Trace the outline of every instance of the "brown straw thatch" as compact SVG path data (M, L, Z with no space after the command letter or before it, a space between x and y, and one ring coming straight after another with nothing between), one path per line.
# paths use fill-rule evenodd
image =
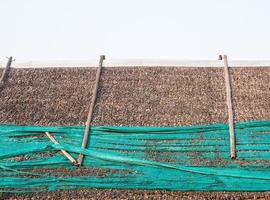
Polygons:
M102 74L94 115L93 125L155 126L174 126L219 123L227 123L227 112L223 68L194 68L146 67L140 68L130 67L126 68L104 68ZM0 92L0 124L57 125L84 125L95 79L95 68L44 68L42 69L12 69L5 87ZM270 68L231 68L233 105L235 114L235 121L264 120L270 120ZM76 198L99 199L141 199L145 198L156 199L206 199L255 198L259 197L270 198L270 193L227 193L217 192L211 193L158 191L128 190L107 190L86 189L77 191L60 191L52 193L40 193L38 198ZM33 198L36 194L23 194L19 198ZM17 196L11 196L8 198L18 198Z
M94 125L119 125L132 126L136 125L153 126L173 126L218 123L227 123L227 115L223 68L170 68L151 67L147 68L104 68L101 79L94 117ZM4 123L43 125L83 125L86 119L87 111L95 79L95 68L46 68L44 69L12 69L8 82L0 94L0 123ZM236 121L261 120L266 120L270 118L269 112L270 100L270 68L235 68L231 70L233 101Z

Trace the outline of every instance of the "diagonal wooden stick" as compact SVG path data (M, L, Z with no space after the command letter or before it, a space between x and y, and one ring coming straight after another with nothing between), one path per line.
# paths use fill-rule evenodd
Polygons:
M226 87L227 105L228 107L228 119L230 135L230 155L232 159L235 159L236 157L235 137L234 126L233 110L232 101L232 96L230 79L229 68L228 64L227 55L224 55L223 54L222 59L224 63L225 81Z
M13 60L14 62L13 57L9 57L8 60L8 61L5 68L2 73L0 80L0 84L3 84L4 83L6 79L12 63Z
M66 151L62 149L61 150L61 151L65 157L67 157L68 160L75 165L77 165L77 161ZM56 140L49 132L45 132L46 136L55 144L59 144Z
M95 86L93 91L93 95L91 101L87 118L86 125L84 133L84 135L81 148L85 148L87 147L90 130L92 117L93 116L93 112L97 96L99 80L100 80L101 72L104 59L105 61L105 56L103 55L100 56L99 65L96 74ZM79 166L82 165L83 160L84 156L83 154L80 154L77 161Z

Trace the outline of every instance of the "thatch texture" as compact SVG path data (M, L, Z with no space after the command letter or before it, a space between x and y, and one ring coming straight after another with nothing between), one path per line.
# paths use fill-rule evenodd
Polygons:
M56 125L83 124L86 118L87 103L92 90L94 80L95 72L94 70L84 69L12 69L8 82L0 95L1 100L0 109L0 123L31 124L36 125Z
M83 189L78 191L67 191L69 190L55 192L51 193L48 192L44 193L38 193L38 195L28 194L20 194L19 198L14 196L6 197L9 199L27 199L31 200L36 199L67 199L102 200L110 200L108 199L117 200L141 200L145 199L154 200L207 200L241 200L245 199L250 200L266 200L270 199L270 192L179 192L175 191L155 190L126 190L104 189L103 190L97 189Z
M227 122L227 112L223 68L151 68L104 68L101 79L94 117L94 125L118 125L171 126L220 123ZM90 101L95 78L95 68L62 68L54 69L12 69L8 82L0 94L0 123L30 124L39 125L83 125L86 120L87 109ZM236 121L261 120L270 119L269 111L270 107L270 68L236 68L231 70L232 88Z
M219 123L227 123L227 110L223 68L170 68L150 67L148 68L104 68L102 74L94 116L94 125L155 126L173 126ZM86 116L95 78L95 68L47 68L45 69L12 69L7 83L0 93L0 124L58 125L83 125L86 120ZM232 95L236 121L263 120L270 120L270 68L235 68L230 70L232 81ZM59 198L63 199L70 198L104 199L141 199L145 198L156 199L222 199L245 198L249 199L259 197L270 198L269 193L201 193L158 191L112 190L102 190L89 189L78 191L62 191L51 193L39 193L39 198ZM26 194L20 197L34 198L33 194Z

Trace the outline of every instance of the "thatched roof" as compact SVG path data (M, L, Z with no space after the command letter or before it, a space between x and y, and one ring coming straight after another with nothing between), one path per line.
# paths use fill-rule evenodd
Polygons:
M94 125L161 126L173 126L218 123L227 123L227 111L223 68L188 68L166 67L147 67L111 68L107 67L103 69L94 116ZM39 69L12 69L7 82L0 92L0 124L62 125L84 125L95 79L95 68L41 68ZM270 68L231 68L233 101L236 121L263 120L270 120ZM44 193L44 198L105 198L173 198L193 198L200 199L221 197L223 193L191 193L160 191L112 190L101 190L90 189L77 192L70 191L56 192L52 194ZM227 198L242 197L251 198L262 195L266 197L269 193L228 193Z
M109 125L172 126L202 124L219 123L227 122L227 112L223 68L170 68L163 67L137 68L104 68L101 79L94 117L94 125ZM0 123L28 124L41 125L83 125L86 120L86 116L95 78L95 68L44 68L42 69L12 69L7 83L0 93ZM236 121L263 120L270 120L270 96L270 68L232 68L231 72L233 100Z

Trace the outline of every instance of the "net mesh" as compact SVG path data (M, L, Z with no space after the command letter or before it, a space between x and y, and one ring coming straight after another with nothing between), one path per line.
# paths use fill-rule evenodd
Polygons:
M130 127L100 126L92 127L87 149L80 148L85 128L80 126L58 127L5 125L0 125L0 178L0 192L25 192L52 191L62 189L97 188L142 189L152 189L214 191L264 191L270 189L270 121L237 122L235 125L237 160L230 159L229 133L227 124L216 124L197 126L165 127ZM85 155L83 167L79 168L72 165L66 157L61 154L60 149L66 150L76 159L81 152ZM51 133L60 144L54 144L45 135L46 131Z

